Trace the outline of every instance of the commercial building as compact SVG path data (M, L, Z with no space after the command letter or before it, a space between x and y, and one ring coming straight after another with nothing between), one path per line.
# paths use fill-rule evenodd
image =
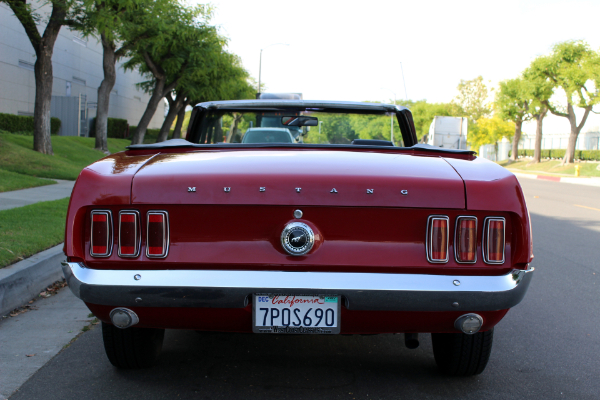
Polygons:
M94 38L85 38L63 26L54 47L53 60L53 98L52 115L61 118L63 125L60 134L87 136L90 119L96 116L97 98L97 90L103 78L102 59L102 45ZM34 110L35 92L34 63L36 59L35 52L22 26L10 8L5 3L0 3L0 113L6 113L22 115L33 115ZM130 125L137 125L148 103L150 96L137 88L136 84L145 80L137 71L125 71L118 66L116 83L111 94L110 102L109 117L126 119ZM150 124L150 128L159 128L164 120L165 104L161 103ZM43 2L33 3L33 8L40 7L38 11L43 17L38 25L38 29L43 32L50 6L42 6Z

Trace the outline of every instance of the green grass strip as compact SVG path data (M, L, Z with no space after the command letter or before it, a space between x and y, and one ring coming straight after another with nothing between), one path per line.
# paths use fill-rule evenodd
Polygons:
M64 241L65 222L69 198L52 201L42 202L22 207L0 211L0 268L4 267L13 263L56 245Z
M83 168L106 156L103 153L94 149L95 138L60 136L51 136L54 155L45 155L33 150L33 136L18 135L0 131L0 169L36 177L75 180ZM118 139L108 138L108 150L112 153L123 151L131 142L126 139Z
M0 192L3 192L35 187L47 185L52 184L57 182L51 180L33 177L12 172L0 169Z

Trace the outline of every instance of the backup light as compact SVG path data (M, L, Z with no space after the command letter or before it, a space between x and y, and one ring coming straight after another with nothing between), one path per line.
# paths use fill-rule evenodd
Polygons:
M140 242L139 213L133 210L119 211L119 257L135 257L139 256Z
M111 255L112 249L112 215L110 210L95 210L91 212L91 222L90 255L94 257L107 257Z
M448 262L448 235L449 217L437 215L428 217L428 223L426 243L426 252L428 261L432 263L444 263Z
M490 217L485 219L484 230L484 241L483 245L484 249L483 253L485 262L489 264L500 264L504 263L505 241L505 219L501 217Z
M147 232L146 255L149 258L165 258L168 252L169 240L168 215L166 211L149 211L147 214Z
M474 313L470 313L460 316L455 322L455 329L459 330L468 335L477 333L481 328L483 324L483 318L479 315Z
M473 217L458 217L456 222L455 245L455 251L456 261L460 263L476 263L477 245L477 218Z

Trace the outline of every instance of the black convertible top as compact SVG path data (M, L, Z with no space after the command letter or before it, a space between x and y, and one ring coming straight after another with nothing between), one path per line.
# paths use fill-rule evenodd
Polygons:
M197 104L196 107L211 110L217 109L222 110L243 110L250 109L273 110L286 109L293 108L323 110L342 110L358 112L362 111L372 113L398 112L405 110L409 110L407 107L390 104L342 101L310 100L286 100L279 99L275 100L238 100L205 102Z

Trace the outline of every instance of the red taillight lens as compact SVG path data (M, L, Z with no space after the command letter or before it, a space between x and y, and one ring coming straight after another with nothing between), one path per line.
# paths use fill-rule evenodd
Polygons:
M91 233L90 254L94 257L109 257L112 251L112 231L111 227L112 219L111 211L104 210L102 211L91 211Z
M474 217L458 217L456 224L456 233L455 244L457 261L463 263L473 263L476 261L477 241L477 219Z
M163 211L150 211L147 215L147 233L146 256L150 258L163 258L167 256L169 242L168 217L167 213Z
M448 225L449 219L445 216L430 216L428 223L427 252L428 261L435 263L444 263L448 261Z
M139 225L139 215L137 211L121 211L119 214L119 256L124 257L137 257L139 253L140 232Z
M497 264L504 263L505 235L505 220L502 218L486 218L485 248L484 253L486 263Z

